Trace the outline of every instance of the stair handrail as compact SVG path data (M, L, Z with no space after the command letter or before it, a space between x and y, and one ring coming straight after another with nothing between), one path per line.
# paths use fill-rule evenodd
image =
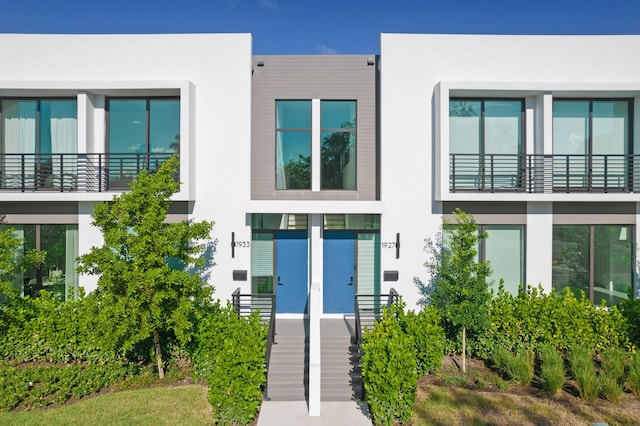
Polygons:
M358 345L362 342L362 325L360 304L358 299L369 298L372 300L374 306L381 306L382 298L386 296L387 300L386 306L388 307L399 300L400 296L398 292L392 286L388 294L379 293L369 294L354 294L355 329L355 340Z
M275 308L276 298L275 294L251 293L242 294L239 286L232 294L232 304L236 313L240 317L244 317L249 316L242 309L242 299L247 298L251 301L257 299L267 300L270 302L266 305L261 303L255 312L258 312L265 308L265 307L269 309L269 317L267 338L265 356L265 365L268 370L272 346L275 340ZM250 305L249 314L255 311Z

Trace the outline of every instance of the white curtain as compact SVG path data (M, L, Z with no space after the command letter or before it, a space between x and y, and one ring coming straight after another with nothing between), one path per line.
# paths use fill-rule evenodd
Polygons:
M3 100L2 105L2 127L3 131L2 144L2 152L6 154L14 154L19 153L34 154L36 150L36 101L14 100ZM4 156L2 164L2 186L7 187L18 187L22 186L21 177L21 156ZM24 164L25 184L28 186L33 184L34 164L33 157L27 157Z
M77 152L77 110L76 101L48 101L50 112L48 119L49 123L51 143L51 152L54 154L71 154ZM68 156L63 157L64 164L61 163L60 156L54 155L52 161L52 170L56 185L62 185L65 187L75 186L75 172L76 164L75 159Z

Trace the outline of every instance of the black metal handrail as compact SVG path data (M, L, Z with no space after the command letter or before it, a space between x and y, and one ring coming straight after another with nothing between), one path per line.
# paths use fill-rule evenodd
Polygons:
M623 191L632 192L640 189L640 155L632 154L595 154L589 155L567 154L546 155L534 154L450 154L449 175L450 181L449 188L451 192L502 192L507 191L533 193L564 192L618 192Z
M384 307L388 307L399 300L399 293L393 288L391 288L388 294L355 294L354 298L355 324L355 339L358 344L362 342L363 328L372 324L376 320L381 317ZM369 321L366 325L363 320L366 318Z
M247 317L254 312L258 313L262 323L268 323L268 331L265 358L265 362L268 369L270 359L271 349L275 339L275 294L260 294L254 293L246 294L242 294L239 286L232 294L232 304L237 314L241 317Z
M130 182L136 179L137 175L143 170L155 171L165 161L174 154L171 153L15 153L1 153L0 158L0 191L55 191L102 192L127 189Z

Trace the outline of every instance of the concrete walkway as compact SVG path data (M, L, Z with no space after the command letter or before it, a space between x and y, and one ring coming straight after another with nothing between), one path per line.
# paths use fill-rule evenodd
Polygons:
M321 416L312 417L308 416L308 409L306 401L264 401L262 404L257 425L262 426L310 425L315 426L338 426L342 425L357 426L371 426L372 424L366 403L353 401L336 402L332 401L325 401L321 402Z

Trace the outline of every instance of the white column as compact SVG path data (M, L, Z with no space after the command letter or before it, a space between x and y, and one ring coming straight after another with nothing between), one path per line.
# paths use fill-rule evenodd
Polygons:
M81 202L78 203L78 232L79 240L78 251L79 255L88 254L93 246L99 247L103 245L104 241L100 229L91 224L92 220L91 215L97 202ZM98 276L94 275L81 274L79 277L79 285L84 288L85 292L89 293L97 288Z
M553 206L551 202L527 202L526 250L526 276L527 284L534 286L541 285L545 292L552 292L552 256L553 234Z
M311 285L309 293L309 411L309 416L320 416L321 376L320 326L320 319L322 311L322 278L323 264L322 241L322 222L323 216L320 214L312 214L310 217L309 234L310 238L310 266L309 275L311 278Z
M321 126L320 115L320 99L312 99L312 135L311 144L312 178L312 191L320 191L320 178L321 156L321 137L320 130Z

